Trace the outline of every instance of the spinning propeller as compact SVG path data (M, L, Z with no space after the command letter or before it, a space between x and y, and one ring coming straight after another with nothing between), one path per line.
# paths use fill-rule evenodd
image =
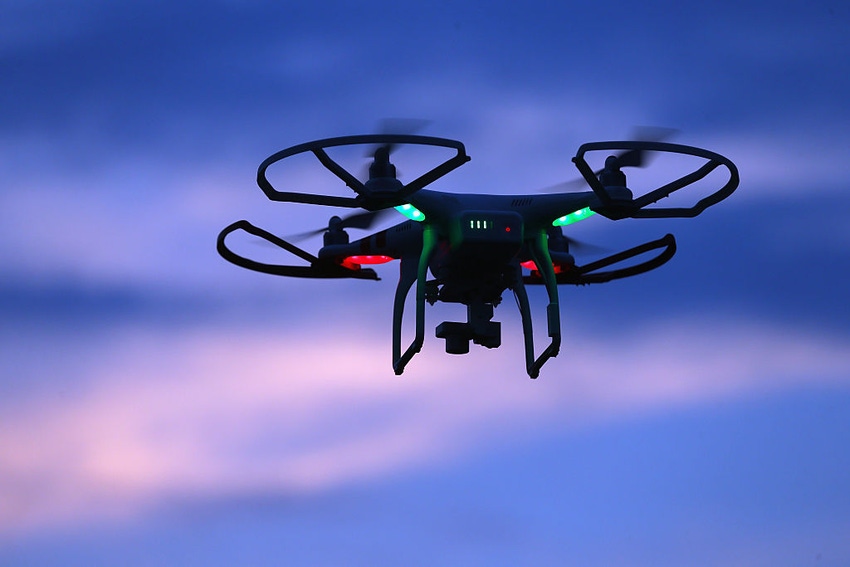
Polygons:
M610 181L614 181L615 177L623 181L625 187L624 177L620 170L625 167L643 168L649 165L651 161L651 155L657 152L639 148L625 150L607 157L603 168L597 169L592 173L597 177L608 172L611 176ZM651 142L661 142L675 135L679 130L668 128L643 126L634 129L632 139ZM586 180L580 177L544 188L541 192L550 193L566 192L587 184Z
M423 119L399 118L387 118L380 121L378 130L378 134L383 135L413 135L425 128L432 121ZM386 159L398 147L399 143L386 143L376 145L368 150L365 157L377 159L378 151L386 152Z
M364 185L369 195L390 194L398 192L402 186L401 182L397 180L398 173L397 168L390 162L390 156L399 145L398 143L386 143L375 145L368 150L365 157L373 159L368 168L368 177L364 174L362 178L366 178ZM352 214L344 217L334 216L330 218L327 226L292 235L290 239L294 241L300 241L327 232L335 233L350 228L367 230L372 227L381 217L385 217L391 209L386 208ZM412 135L419 131L429 124L430 120L418 119L388 118L382 120L378 129L381 135Z
M365 230L371 228L380 218L385 216L390 213L392 209L382 209L374 211L367 211L348 215L344 217L334 216L330 218L326 227L318 228L289 236L288 239L295 241L300 241L327 232L340 232L349 228L353 228Z
M368 167L368 179L364 184L367 195L374 196L391 195L399 192L404 185L397 178L399 173L395 165L391 163L390 156L399 145L398 143L383 143L372 147L365 156L372 159L372 163ZM430 121L419 119L405 119L396 118L382 120L379 130L381 135L412 135L426 126Z

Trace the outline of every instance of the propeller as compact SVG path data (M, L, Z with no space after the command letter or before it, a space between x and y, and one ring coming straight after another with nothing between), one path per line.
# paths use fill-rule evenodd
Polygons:
M431 120L410 118L385 118L380 121L377 129L379 134L392 135L413 135L420 131L430 124ZM370 148L366 153L365 157L370 158L374 158L379 150L385 150L387 157L395 150L397 144L382 144Z
M625 150L606 159L604 167L593 172L597 176L606 169L616 171L624 167L646 167L651 161L650 152L642 149L635 149L631 150ZM641 141L660 142L676 134L679 130L668 128L643 126L633 129L633 139ZM540 192L548 193L565 192L583 186L586 182L585 178L580 177L544 188Z
M373 160L363 175L364 179L368 170L368 179L382 178L387 177L396 178L398 173L395 167L390 161L390 156L398 145L390 143L373 146L367 150L365 157ZM424 129L432 121L424 119L404 118L385 118L380 121L377 129L379 134L392 135L412 135Z
M333 216L329 221L327 226L289 236L288 239L297 242L321 234L330 230L342 230L352 228L365 230L370 228L382 217L393 210L388 208L371 211L366 211L349 215L345 217Z
M617 169L624 167L644 167L649 165L650 160L649 156L650 152L640 149L634 149L632 150L626 150L608 158L605 165L606 168ZM635 129L633 138L640 141L660 142L665 140L678 133L678 130L669 128L644 126ZM598 175L601 170L594 173Z

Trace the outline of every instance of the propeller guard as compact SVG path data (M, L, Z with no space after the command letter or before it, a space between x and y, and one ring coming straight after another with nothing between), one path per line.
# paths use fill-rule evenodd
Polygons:
M582 266L576 266L556 274L556 280L559 285L563 284L582 285L607 282L644 273L659 267L671 259L676 251L676 242L672 234L668 234L663 237L606 257ZM657 255L641 263L623 268L606 271L596 271L608 267L653 250L661 250ZM524 283L534 285L543 284L544 280L538 272L532 272L531 276L523 276Z
M714 152L690 146L660 142L635 141L592 142L581 145L573 161L602 204L597 212L609 218L616 219L629 217L636 218L651 218L694 217L710 206L716 204L732 194L739 184L739 176L737 168L728 158ZM706 159L707 163L691 173L635 199L627 200L612 198L585 160L585 153L604 150L640 150L684 154ZM673 193L704 178L719 166L726 167L731 177L719 190L700 200L693 207L661 207L643 208Z
M380 279L374 270L368 268L362 269L353 269L314 256L286 241L244 220L240 220L231 224L221 231L217 240L217 250L223 258L238 266L255 271L275 275L294 277L329 279L350 278L376 280ZM303 266L268 264L246 258L235 253L226 246L225 240L228 235L237 230L242 230L260 238L285 250L309 262L310 266Z
M297 145L280 151L270 156L260 164L256 181L269 200L354 208L363 208L371 211L404 204L409 196L470 160L461 142L443 138L401 134L371 134L329 138ZM326 148L350 145L375 145L377 144L407 144L443 147L455 149L457 154L405 185L401 185L398 191L372 198L366 185L327 155ZM322 165L340 179L357 194L357 197L337 197L276 190L268 179L266 173L271 165L288 157L305 152L312 152Z

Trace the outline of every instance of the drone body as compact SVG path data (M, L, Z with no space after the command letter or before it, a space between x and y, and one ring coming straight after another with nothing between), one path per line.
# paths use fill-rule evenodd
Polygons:
M374 269L362 266L400 260L400 275L394 298L393 321L393 370L399 375L424 343L426 303L457 303L467 306L467 322L444 322L436 327L436 337L446 339L446 351L457 355L468 352L470 342L492 349L501 345L501 325L491 319L506 290L514 292L521 313L527 373L535 379L544 363L559 353L561 339L558 285L599 283L642 273L660 266L672 257L677 247L671 234L582 266L577 265L561 227L596 213L612 219L651 217L691 217L730 195L739 184L738 172L733 163L721 155L694 147L656 142L608 142L582 145L573 160L591 191L551 194L517 195L459 194L434 191L422 188L469 160L460 141L409 135L364 135L321 140L293 147L270 156L259 166L258 183L270 200L366 210L346 218L332 217L324 233L324 245L315 256L287 241L240 220L220 232L217 249L224 258L240 266L260 272L293 277L379 279ZM269 166L292 155L309 152L356 193L352 198L277 191L265 175ZM642 166L647 151L681 153L705 159L706 163L696 171L634 199L621 168ZM397 144L417 144L454 149L457 154L416 179L402 185L389 156ZM257 262L235 254L225 244L226 235L240 229L262 238L301 258L310 265L274 265ZM647 207L660 199L705 177L720 165L729 171L729 179L720 189L687 208ZM368 179L363 183L327 155L326 147L377 143ZM535 355L530 307L525 285L544 285L547 292L547 329L550 342L540 355ZM378 216L394 208L411 219L355 241L350 241L346 228L369 228ZM406 297L415 284L415 338L405 349L402 343L402 324ZM602 170L594 172L585 159L586 152L622 150L621 154L609 156ZM653 252L650 259L616 269L604 269Z

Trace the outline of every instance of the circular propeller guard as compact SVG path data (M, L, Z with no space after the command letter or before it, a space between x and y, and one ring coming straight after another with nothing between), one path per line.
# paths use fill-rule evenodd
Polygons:
M410 195L469 161L464 145L458 141L442 138L405 134L373 134L324 139L297 145L273 154L261 163L258 170L257 183L270 200L364 209L373 211L403 204ZM307 152L313 153L323 166L334 174L356 193L356 197L338 197L276 190L268 179L267 170L271 165L291 156ZM411 182L404 184L395 179L394 167L389 161L389 155L393 147L400 144L423 145L450 148L456 151L455 155L430 170ZM370 173L370 180L362 182L354 175L331 158L325 150L329 148L349 145L368 145L377 146L375 153L374 173Z
M614 214L608 218L622 218L626 216L634 218L654 218L693 217L729 196L739 185L739 176L737 168L728 158L714 152L697 147L661 142L618 141L589 143L581 145L573 161L587 183L598 197L604 207L608 208ZM623 203L615 202L586 161L584 156L587 152L621 150L640 152L663 152L695 156L706 160L706 163L691 173L646 194ZM729 179L720 189L700 200L691 207L658 207L644 208L676 191L699 181L721 165L729 171Z

